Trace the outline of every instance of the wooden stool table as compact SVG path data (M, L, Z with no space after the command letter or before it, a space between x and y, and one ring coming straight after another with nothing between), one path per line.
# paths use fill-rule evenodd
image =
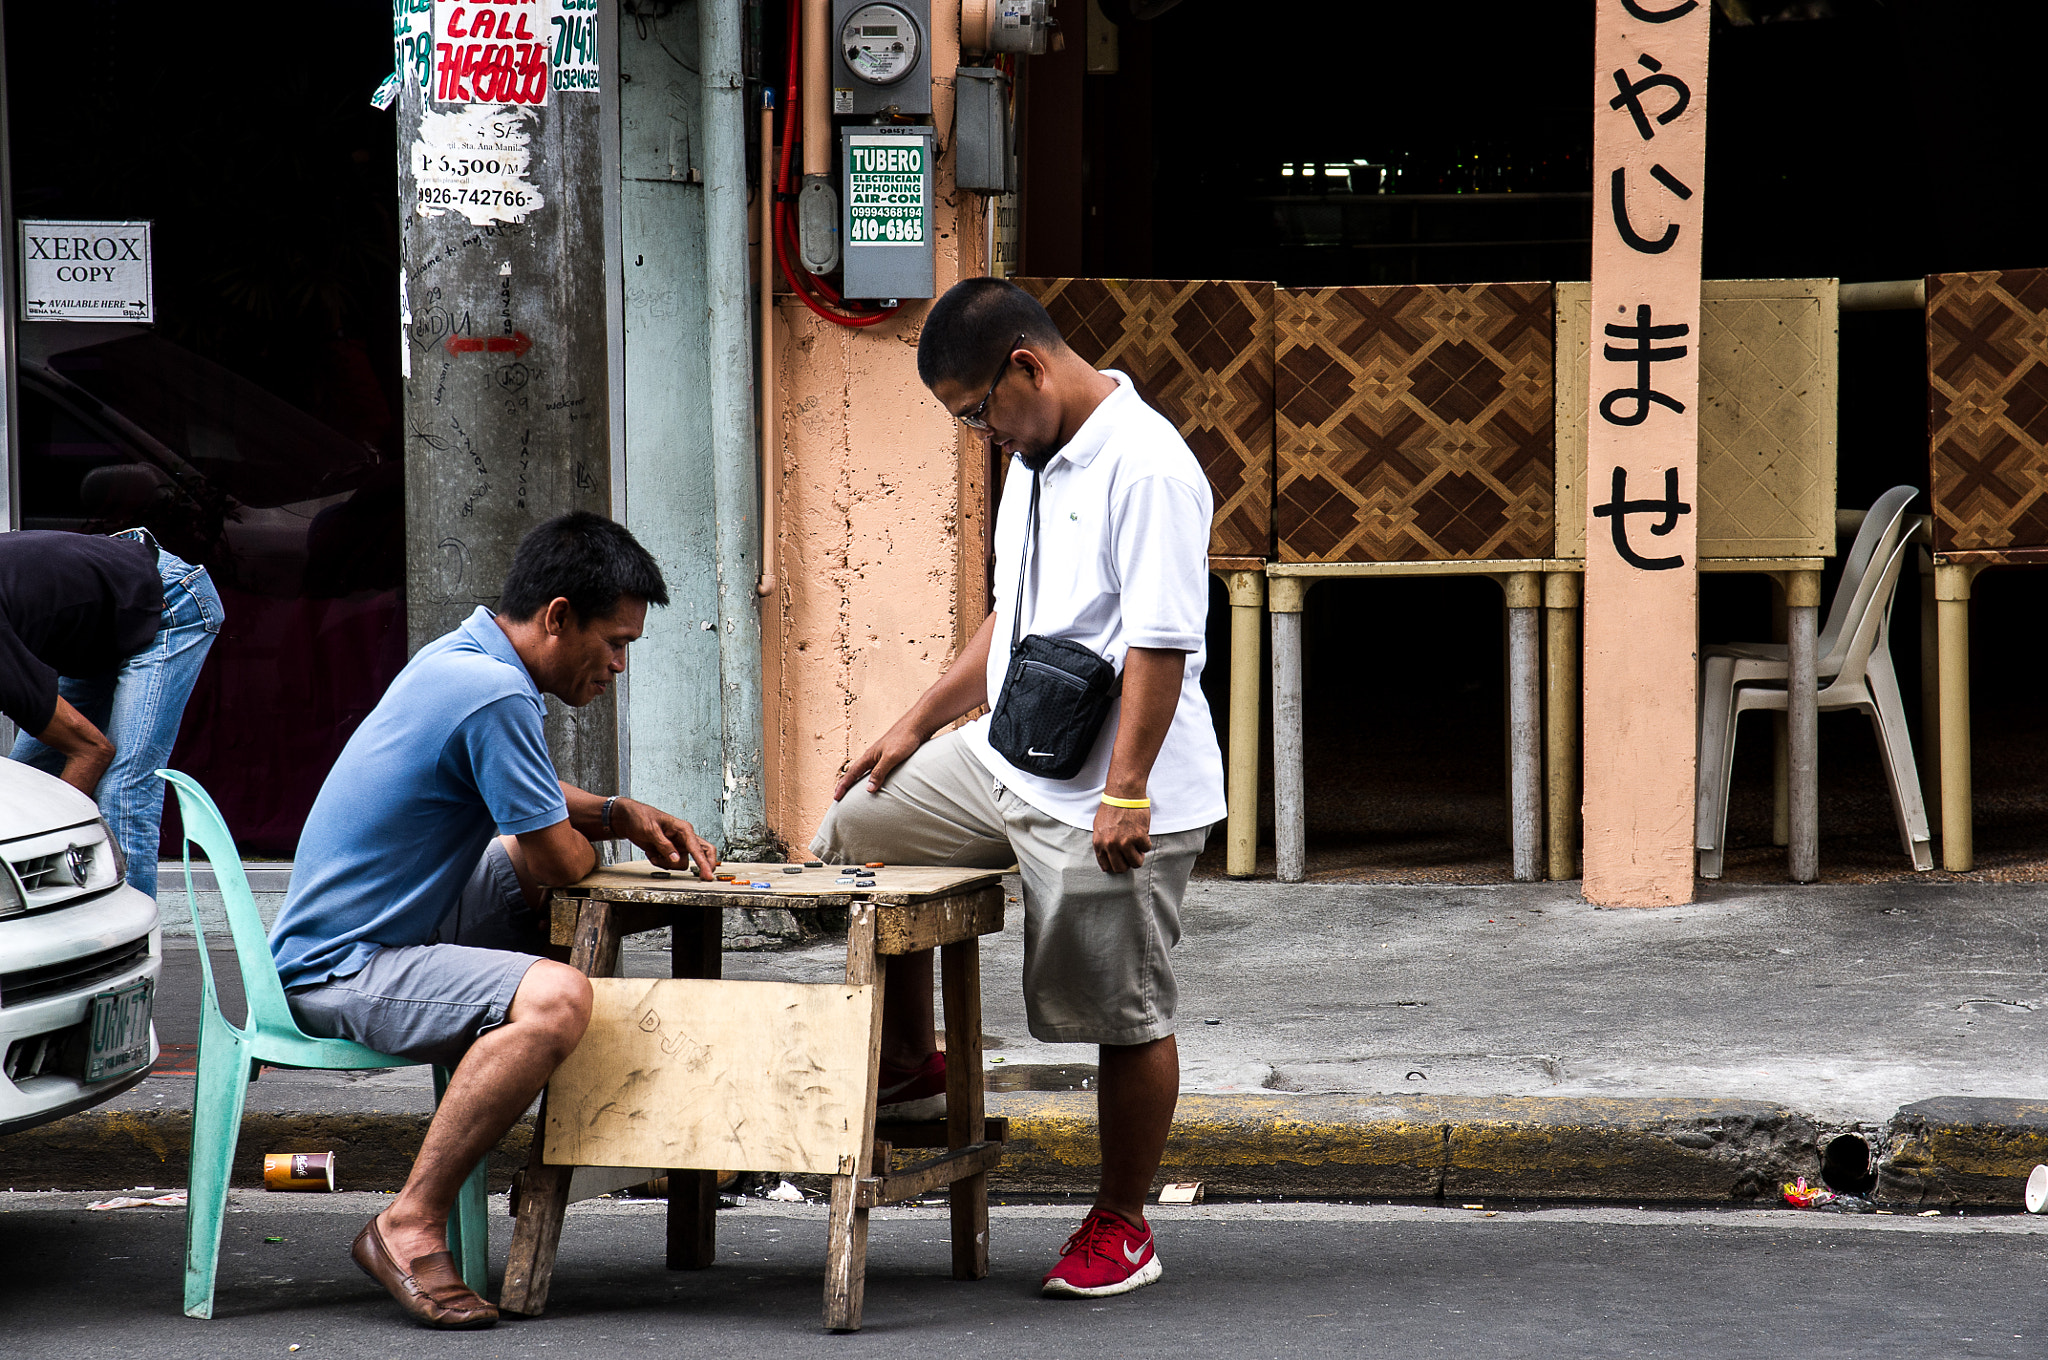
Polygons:
M774 887L700 880L638 862L605 867L553 895L553 940L571 947L570 963L592 978L596 995L591 1025L575 1054L556 1071L543 1101L516 1215L500 1306L533 1316L545 1309L574 1164L632 1166L691 1163L669 1171L668 1266L703 1269L715 1261L716 1169L822 1171L832 1178L823 1322L833 1330L858 1330L862 1313L869 1208L949 1188L953 1278L980 1279L988 1274L987 1173L1001 1160L1002 1121L984 1119L978 938L1002 930L1005 900L998 871L911 867L876 869L872 889L837 884L833 867L789 875L782 864L740 866ZM876 1124L884 977L878 957L940 949L947 1066L947 1118L923 1124ZM847 959L843 984L720 982L722 910L772 906L798 911L842 906L848 910ZM670 928L673 980L617 978L622 937L665 926ZM944 1149L943 1155L892 1170L898 1147ZM752 1154L781 1164L735 1160Z

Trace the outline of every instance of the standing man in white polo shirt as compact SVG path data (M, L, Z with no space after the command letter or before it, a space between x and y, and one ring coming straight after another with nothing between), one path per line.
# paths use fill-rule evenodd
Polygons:
M918 355L920 377L949 411L1013 458L996 522L996 608L944 676L843 774L812 851L830 861L1021 867L1027 923L1024 981L1030 1030L1039 1041L1099 1044L1098 1100L1102 1177L1097 1201L1042 1284L1046 1294L1093 1297L1126 1292L1158 1279L1162 1271L1143 1210L1177 1104L1176 987L1168 953L1180 937L1179 911L1195 859L1225 808L1221 758L1200 680L1205 657L1211 492L1196 459L1174 428L1139 397L1123 373L1097 371L1067 346L1042 305L1011 283L982 277L961 282L934 305L923 326ZM1121 689L1077 773L1059 780L1018 768L992 745L990 717L935 737L946 725L1002 698L1016 636L1078 644L1120 672ZM930 953L892 960L883 1054L885 1100L928 1091L942 1060L933 1054Z

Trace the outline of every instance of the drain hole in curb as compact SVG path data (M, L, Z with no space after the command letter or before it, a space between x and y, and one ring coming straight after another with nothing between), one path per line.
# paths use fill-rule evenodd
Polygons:
M1856 1135L1841 1135L1831 1140L1823 1150L1822 1165L1822 1180L1829 1189L1842 1194L1867 1196L1874 1187L1877 1179L1872 1163L1870 1147L1865 1139Z

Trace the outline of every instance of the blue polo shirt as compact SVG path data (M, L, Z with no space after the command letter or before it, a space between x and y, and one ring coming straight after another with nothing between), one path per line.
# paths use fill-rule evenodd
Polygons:
M378 948L428 944L495 834L523 834L565 821L567 806L545 743L543 697L491 611L480 606L462 625L419 651L348 742L321 788L298 844L290 890L269 939L281 980L288 989L348 976L363 968Z

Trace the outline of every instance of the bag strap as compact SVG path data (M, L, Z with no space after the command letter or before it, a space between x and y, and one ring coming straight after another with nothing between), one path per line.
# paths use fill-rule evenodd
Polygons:
M1019 579L1013 603L1013 628L1010 650L1014 655L1021 639L1021 626L1023 614L1023 595L1029 562L1034 552L1041 486L1039 469L1032 468L1032 489L1025 542L1020 554Z

